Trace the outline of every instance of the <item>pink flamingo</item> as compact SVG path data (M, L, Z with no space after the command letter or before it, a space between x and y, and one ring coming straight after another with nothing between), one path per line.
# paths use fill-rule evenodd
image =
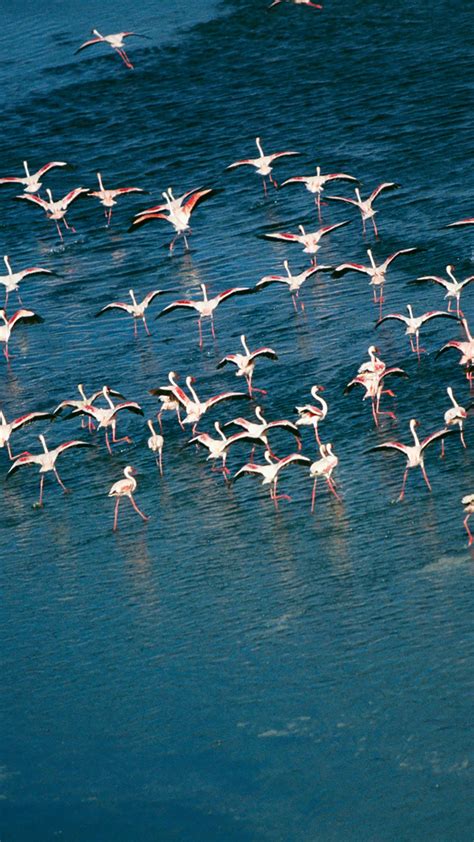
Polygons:
M158 219L164 219L172 225L176 233L169 245L169 251L173 251L176 240L181 236L183 237L185 249L189 249L186 233L191 233L190 222L192 212L200 202L217 192L212 189L201 189L189 191L175 199L171 187L162 194L165 202L136 214L129 229L131 231L151 220Z
M250 165L254 167L257 174L262 176L265 197L267 193L266 176L275 187L279 187L272 175L272 168L271 164L276 160L282 157L299 155L299 152L291 151L287 151L265 155L262 148L260 138L256 137L256 143L259 154L259 157L240 160L226 167L229 170L242 166Z
M97 176L99 184L99 191L90 191L89 195L98 198L105 209L105 215L107 222L107 226L109 226L111 221L113 207L116 203L116 197L122 195L130 193L147 193L144 189L136 187L127 187L111 189L104 189L101 173L97 173Z
M349 271L353 271L365 274L370 278L369 285L373 285L373 298L374 304L379 304L380 310L380 319L382 316L382 306L384 302L384 286L386 279L386 273L391 263L402 254L417 252L419 248L413 247L412 248L402 249L397 251L388 257L380 264L376 265L371 248L367 250L370 262L370 266L366 266L359 264L348 262L339 265L334 271L334 276L338 277ZM377 297L377 289L379 289L379 294Z
M330 181L335 180L344 180L359 183L357 178L344 173L339 173L321 174L321 169L318 165L316 168L316 175L308 176L296 176L285 180L281 185L282 187L291 183L303 183L308 191L315 196L315 201L318 211L318 216L319 222L322 222L321 209L321 194L323 193L325 184Z
M289 465L294 463L299 464L311 464L311 460L307 457L296 453L293 453L281 459L272 456L270 452L266 450L264 455L267 465L261 465L251 462L246 464L239 469L233 478L234 483L240 477L246 474L255 474L261 476L262 480L261 485L270 485L270 496L274 503L276 509L278 509L278 501L281 499L292 500L288 495L277 495L277 484L280 471Z
M96 29L92 29L91 32L96 37L85 42L75 51L75 54L90 46L101 43L104 43L108 45L116 51L128 69L133 69L133 65L128 56L123 48L124 44L124 39L131 36L143 38L150 38L148 36L128 31L121 32L104 36Z
M227 355L217 363L217 368L221 368L228 363L235 365L237 369L235 373L237 377L244 377L247 383L250 398L255 391L266 394L266 390L260 389L252 386L253 375L256 362L260 357L265 357L274 360L279 359L276 353L272 348L266 347L260 347L253 351L250 350L247 344L245 335L242 334L240 338L244 350L244 354L239 353Z
M125 478L114 483L108 493L108 497L116 497L114 513L114 520L113 531L117 531L118 519L118 513L120 501L122 497L126 497L130 500L131 504L134 509L144 521L150 520L138 507L134 499L133 494L137 487L137 483L134 477L137 472L132 466L126 466L124 473Z
M298 243L304 247L303 251L308 254L312 255L313 266L316 266L316 254L320 247L319 243L322 237L327 234L336 229L349 224L349 220L332 225L324 226L313 232L306 232L304 225L298 225L300 234L296 234L289 232L268 233L261 236L266 239L276 239L285 241Z
M299 297L299 292L304 282L310 277L320 271L332 271L334 267L321 265L320 266L314 265L296 275L292 274L289 268L289 264L287 260L282 263L288 275L269 275L262 277L260 281L256 284L256 290L260 289L270 284L277 283L286 285L291 295L294 310L298 313L297 300ZM302 313L304 310L304 304L302 301L300 305Z
M21 416L8 423L2 410L0 412L0 447L6 446L10 460L14 460L19 457L13 456L9 440L13 432L37 420L53 419L53 414L45 412L31 412Z
M411 305L407 305L408 317L401 314L388 314L379 319L375 325L376 329L379 325L388 320L397 320L402 322L406 325L405 335L409 336L410 345L412 352L417 354L418 360L420 360L420 354L427 351L419 346L419 331L424 324L433 319L439 317L450 318L459 321L458 317L451 313L440 311L430 311L416 318L413 314L413 310ZM415 336L415 342L412 340Z
M24 185L24 193L35 193L39 191L42 185L41 178L52 168L69 166L66 162L53 161L48 163L32 174L30 174L28 164L25 160L23 164L25 172L25 176L21 177L8 177L0 178L0 185L8 184L12 183Z
M75 229L68 224L65 217L71 203L80 196L89 193L88 188L76 188L65 195L61 200L53 201L51 190L47 189L48 201L45 200L35 195L23 195L14 197L19 200L26 200L35 204L40 207L45 211L47 218L55 222L60 239L63 240L63 236L59 224L59 220L62 220L65 228L75 233Z
M311 513L314 513L316 494L317 482L319 477L323 477L326 481L330 492L335 496L338 501L342 503L342 501L336 490L335 484L332 478L332 473L337 466L339 461L338 457L332 452L332 443L323 444L321 443L319 448L321 456L320 459L311 463L309 472L310 477L314 479L311 502Z
M61 480L55 465L57 459L62 453L71 448L78 447L94 447L90 444L79 440L74 440L68 441L51 450L48 447L44 436L40 434L39 439L43 448L43 453L35 454L26 451L17 457L7 474L7 478L15 472L21 467L35 464L39 465L40 481L40 497L37 506L42 508L43 502L43 494L44 474L48 472L53 472L59 484L65 493L69 492Z
M4 307L6 308L8 303L9 293L16 291L20 306L22 303L19 292L19 283L27 277L38 274L55 274L50 270L39 267L32 267L13 273L10 263L8 255L4 255L4 262L7 269L7 275L0 275L0 282L5 288L5 298Z
M199 346L202 350L203 345L202 328L202 318L210 318L211 322L211 330L213 338L216 338L214 323L214 312L218 305L232 296L241 294L254 293L255 289L243 287L237 287L228 289L211 298L208 297L207 288L206 284L200 284L203 298L199 300L183 299L175 301L165 307L155 318L159 318L168 313L176 309L191 309L196 311L199 315L198 321L199 339Z
M151 335L147 325L145 314L148 307L157 296L166 292L162 290L154 290L150 292L139 302L137 302L134 291L131 289L129 293L132 303L130 304L119 301L112 302L99 310L94 317L99 317L104 313L116 309L121 310L127 313L133 318L134 328L134 336L138 337L138 331L137 324L139 319L142 320L147 336Z
M8 350L8 345L12 331L19 322L24 322L28 324L43 323L44 319L33 311L25 309L21 309L15 312L12 317L8 318L5 309L0 308L0 320L4 323L0 325L0 342L4 342L4 350L3 352L8 363L10 358Z
M325 419L328 411L328 405L324 398L320 396L319 392L325 391L323 385L314 385L311 389L311 396L320 404L317 406L308 404L303 406L296 406L295 409L299 416L295 426L312 426L314 430L316 441L321 446L318 428L319 423Z
M474 542L474 536L471 532L468 523L470 517L474 512L474 494L470 494L463 497L461 501L464 507L464 512L466 516L463 523L468 535L468 546L471 546Z
M436 357L450 349L454 349L460 352L461 356L458 364L466 366L466 377L469 383L471 392L473 388L474 376L474 338L471 334L467 320L464 317L461 322L466 337L465 341L450 340L437 352Z
M327 196L327 200L338 201L351 204L359 209L362 217L363 233L366 234L366 220L371 220L376 238L378 235L378 230L374 218L377 211L372 207L373 203L383 190L399 188L400 185L393 183L383 183L372 192L367 199L363 200L358 188L355 189L356 200L342 197L332 196Z

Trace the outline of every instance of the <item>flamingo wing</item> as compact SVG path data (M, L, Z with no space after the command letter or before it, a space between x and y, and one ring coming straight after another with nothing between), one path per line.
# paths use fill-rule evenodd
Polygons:
M0 178L0 185L2 184L17 183L25 183L26 179L21 177L2 177L4 178Z
M76 188L68 193L61 201L61 207L64 209L68 207L73 201L81 195L88 194L89 192L88 188L84 188Z
M196 303L190 300L183 300L185 299L175 301L165 307L155 318L157 319L163 316L163 315L176 309L192 309L197 310Z
M30 465L34 464L38 462L38 457L35 455L28 452L25 452L15 460L13 464L7 473L6 478L7 479L20 468L26 465Z
M203 200L207 197L216 192L214 189L204 189L196 192L184 203L183 208L189 214L191 214L197 204Z
M434 318L441 317L445 317L456 320L456 321L461 322L460 318L453 313L450 313L442 311L429 311L422 316L422 324Z
M163 294L167 291L161 290L153 290L148 293L144 298L142 302L142 306L148 307L148 306L158 295Z
M40 419L47 419L51 420L54 416L52 413L44 412L32 412L24 415L13 420L11 423L12 430L18 429L28 424Z
M415 284L430 281L434 282L446 288L448 282L444 278L437 276L421 276L408 283Z
M338 265L334 271L334 276L337 277L341 276L349 271L354 271L366 274L370 274L369 268L362 265L350 262L349 262Z
M229 392L221 393L211 398L204 402L205 410L207 410L218 403L225 400L245 398L243 399L250 399L248 393L238 392L234 392Z
M398 367L391 367L393 368L388 368L383 371L381 379L382 381L386 376L390 375L401 376L399 377L409 378L409 375L402 369Z
M291 177L287 179L280 184L280 188L288 184L293 183L307 183L310 177L304 176L299 177L295 176L296 177Z
M177 400L184 408L190 403L190 399L186 394L178 385L174 386L160 387L149 390L149 393L154 396L158 396L164 395L169 397L171 396Z
M92 45L99 43L103 43L105 39L101 38L95 38L87 41L83 43L80 47L76 49L74 54L78 53L82 50Z
M16 311L12 317L8 321L9 326L13 328L16 323L20 321L24 321L30 323L40 323L44 322L44 319L33 311L25 309L21 309Z
M458 430L444 428L444 429L435 432L430 435L424 439L421 443L421 448L422 452L432 443L437 440L443 438L448 435L454 434L458 434Z
M163 219L169 222L169 218L166 214L158 212L156 214L155 212L151 213L147 211L143 211L140 215L133 219L131 224L128 230L129 233L144 224L154 219Z
M275 153L269 156L270 160L270 162L284 156L292 156L299 155L302 153L295 151L282 151L284 152Z
M342 222L331 225L321 227L318 231L319 235L322 236L330 232L331 231L346 225L351 224L350 221L351 220L347 220Z
M118 195L119 195L136 192L145 193L149 192L144 189L136 187L125 187L121 188L117 188L114 192Z
M378 445L369 448L367 452L372 452L382 450L394 450L403 454L406 455L408 450L407 446L395 441L393 442L388 442Z
M245 474L258 474L262 475L262 469L265 466L261 466L254 463L247 463L240 468L233 477L233 483L239 478Z
M347 198L345 197L331 196L327 196L325 197L327 200L340 201L351 204L355 206L358 206L358 202L356 200Z
M382 191L390 189L397 189L401 186L396 183L386 182L388 183L383 183L376 187L369 197L369 202L373 202Z
M451 340L442 347L436 354L436 358L440 356L444 352L448 350L453 349L463 352L463 347L464 343L456 340Z
M267 285L274 283L280 283L287 284L292 283L288 277L284 276L269 275L262 277L260 281L258 281L256 285L256 289L262 288Z
M95 312L95 317L99 317L105 312L112 309L119 309L127 312L128 314L130 311L130 305L123 302L112 302L102 307L96 314Z
M278 356L274 350L268 347L261 347L252 352L250 356L251 361L260 356L264 356L271 359L276 360L278 359Z
M394 319L402 322L407 325L409 324L409 319L401 314L388 314L377 321L375 326L376 328L382 323L387 320Z
M49 208L49 202L48 202L36 195L30 194L22 194L22 195L14 197L15 199L20 200L26 200L40 206L43 210L47 211Z
M451 223L444 227L451 227L469 225L474 224L474 218L465 218L467 219L460 220L453 223Z
M56 274L51 270L46 269L39 267L32 267L25 270L23 270L22 275L24 277L35 274Z
M278 470L280 470L293 462L301 464L311 464L311 459L305 456L293 453L279 460Z
M67 162L54 161L46 164L35 173L37 180L52 168L57 167L64 167L68 166Z
M352 181L353 182L360 183L358 179L350 175L343 173L331 173L322 177L326 180L335 180L335 179Z
M228 362L234 364L238 365L237 356L238 355L230 354L221 359L216 366L216 368L221 368L225 366Z
M115 408L115 413L125 409L130 411L135 414L144 415L144 413L141 407L138 403L131 401L126 401L116 405Z
M301 235L299 235L287 232L283 232L279 233L267 233L262 236L265 238L277 239L281 240L295 242L299 242L301 238Z
M259 159L243 159L233 163L229 165L224 169L229 170L236 168L240 166L248 165L257 166L259 165Z
M70 440L60 445L56 448L58 456L66 450L75 447L95 447L92 443L85 442L80 440Z
M231 288L224 291L216 296L218 303L220 303L226 299L234 295L237 295L256 292L254 288L237 287L235 288Z
M403 254L413 253L421 250L417 247L410 247L412 248L402 249L397 251L388 257L387 257L385 261L382 265L385 271L391 263L393 261L399 256Z

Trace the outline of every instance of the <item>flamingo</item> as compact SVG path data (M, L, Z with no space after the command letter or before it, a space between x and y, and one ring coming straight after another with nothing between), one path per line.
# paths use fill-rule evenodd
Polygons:
M406 482L409 470L413 468L420 467L426 484L430 492L432 490L424 465L424 453L427 447L435 441L448 435L454 432L453 430L445 429L440 430L433 433L421 441L418 437L416 430L420 423L415 419L411 419L409 423L410 431L414 440L414 445L405 445L396 441L390 441L370 448L368 452L383 450L394 450L401 453L405 456L407 461L403 479L402 488L399 496L396 502L401 502L404 498Z
M451 318L459 321L458 317L451 313L440 311L431 311L427 312L421 316L415 317L413 313L412 305L407 305L408 317L401 314L388 314L379 319L375 325L376 329L379 325L388 320L397 320L403 322L406 326L405 335L408 335L412 352L417 354L418 360L420 360L420 354L426 350L419 347L419 331L423 325L432 319L439 317ZM415 345L413 341L413 335L415 338Z
M32 174L30 174L28 163L24 160L23 165L25 172L25 176L21 177L8 177L0 178L0 185L12 183L24 184L24 193L37 193L40 189L43 183L39 180L52 168L57 167L65 167L69 165L65 162L52 161L48 163Z
M362 374L367 372L376 373L383 373L386 368L386 363L376 356L379 352L377 347L373 345L368 347L369 360L361 364L358 369L358 374Z
M278 500L283 499L290 500L291 498L287 495L277 495L277 484L280 471L292 463L303 464L311 464L311 460L307 457L297 453L293 453L281 459L272 456L269 450L266 450L264 455L267 465L262 465L251 462L247 463L239 469L233 478L234 483L240 477L247 473L260 475L262 479L261 485L270 485L270 496L274 503L276 509L278 509Z
M323 193L325 184L330 181L335 180L344 180L359 183L358 179L350 175L343 173L339 173L321 174L321 169L318 165L316 168L316 175L308 176L296 176L285 180L281 185L282 187L291 183L303 183L308 191L315 196L315 203L317 207L319 222L322 222L321 209L321 194Z
M8 350L8 345L12 331L19 322L24 322L28 324L43 323L44 319L33 311L26 309L20 309L14 313L12 317L8 318L4 308L0 308L0 320L4 321L0 326L0 342L4 342L4 350L3 352L8 363L10 358Z
M176 372L170 371L168 377L171 386L167 387L163 387L163 391L161 394L159 389L150 390L150 394L157 396L161 403L161 408L157 415L157 419L161 431L163 431L161 418L164 411L172 411L176 412L179 424L182 430L184 430L184 426L181 419L180 408L182 404L173 394L173 388L178 388L176 381L177 376ZM184 392L180 390L184 399L188 399Z
M189 440L188 444L198 443L206 447L209 453L207 460L215 460L219 459L223 462L221 468L212 468L212 470L221 470L226 480L230 472L226 466L227 452L230 446L235 443L244 440L249 440L249 435L245 432L235 434L231 436L227 437L220 426L219 422L215 422L214 427L219 436L218 440L205 433L201 433L194 436Z
M401 186L398 184L389 182L381 184L371 193L367 199L362 200L359 188L355 188L355 193L356 199L350 199L342 197L332 196L327 197L328 200L339 201L350 204L359 208L362 217L363 233L366 234L366 220L371 219L374 231L376 237L378 237L378 231L374 217L377 212L372 206L375 199L379 196L382 191L390 189L396 189Z
M256 387L252 387L252 379L256 362L259 357L266 357L273 360L277 360L278 356L272 348L266 347L259 347L254 351L250 351L247 344L245 335L241 334L240 339L244 350L244 354L239 353L227 355L219 361L216 368L221 368L228 363L235 365L237 369L235 373L237 377L245 377L247 384L250 398L255 390L256 391L266 395L266 390L260 389Z
M276 458L270 447L268 440L268 432L272 429L280 428L286 429L294 435L296 439L298 450L301 450L300 432L297 426L290 421L285 419L267 422L263 415L262 407L256 405L255 410L255 414L257 421L250 421L242 417L235 418L225 424L224 426L236 425L244 429L248 437L253 440L262 442L272 457Z
M452 405L444 414L444 420L446 427L459 426L461 443L465 449L467 446L464 437L463 429L464 423L468 416L468 410L471 409L471 405L466 409L458 403L454 396L452 387L448 386L447 389L447 393L451 401ZM442 439L441 446L441 457L444 457L444 439Z
M336 229L349 224L349 220L332 225L324 226L313 232L307 232L302 224L298 226L300 234L289 233L285 232L271 233L261 235L267 239L275 239L298 243L302 245L304 253L311 254L312 256L313 265L316 266L316 254L320 247L319 242L323 236Z
M474 536L471 532L468 523L470 517L474 512L474 494L469 494L462 498L461 502L464 507L464 512L466 516L463 523L468 535L468 546L471 546L474 542Z
M53 419L53 414L46 412L31 412L21 416L8 423L2 410L0 412L0 447L6 446L10 460L14 460L19 457L13 456L9 440L12 434L16 429L20 429L28 424L38 420Z
M444 298L448 300L448 312L451 312L451 299L455 299L456 303L456 313L459 319L463 314L460 308L460 297L463 290L470 282L474 280L474 275L468 277L461 282L457 281L453 273L454 265L447 265L445 270L450 280L437 276L422 276L409 283L416 284L423 282L432 281L443 287L447 291Z
M185 193L176 199L170 187L162 195L166 202L136 214L129 229L131 231L153 219L164 219L172 225L176 233L169 245L169 250L171 254L177 239L182 236L184 241L185 249L190 249L186 234L191 233L190 222L191 215L196 206L206 198L216 193L214 189L196 189Z
M3 257L8 275L0 275L0 282L5 288L5 298L4 307L6 308L8 303L9 293L16 291L20 306L22 303L19 292L19 283L29 276L37 274L55 274L50 270L39 267L32 267L13 273L9 260L8 254Z
M351 389L359 385L365 389L365 393L363 400L370 398L372 403L372 413L375 425L379 427L379 415L386 415L396 420L395 412L380 410L380 401L383 393L395 398L394 391L383 388L385 377L392 375L404 377L408 378L408 374L400 368L394 367L390 368L384 367L384 369L377 371L366 370L361 371L348 383L343 394L348 394Z
M154 454L158 454L155 458L160 471L160 475L163 476L162 453L164 442L163 435L156 433L152 420L148 420L147 424L150 430L151 434L147 442L148 447Z
M339 502L343 502L342 501L336 490L335 484L332 478L332 473L337 466L339 461L338 457L333 452L331 443L324 444L320 443L319 449L321 458L311 463L309 471L310 477L314 480L311 501L311 513L314 513L316 494L317 482L319 477L323 477L326 481L329 489Z
M81 397L78 399L66 399L59 403L53 411L53 416L60 414L64 408L71 408L79 413L86 407L91 406L99 397L103 395L103 387L99 390L95 392L88 398L85 393L83 384L78 384L77 388ZM119 392L108 387L107 387L109 395L123 399L123 395ZM89 415L88 420L89 433L95 428L91 417ZM85 427L84 418L81 421L81 426Z
M461 356L459 364L466 366L466 377L469 383L471 392L473 388L474 366L474 338L471 334L467 320L462 317L461 322L466 337L465 341L450 340L436 353L436 358L442 353L452 348L460 352Z
M291 295L294 311L298 312L297 301L299 297L299 291L304 282L311 276L320 271L332 271L334 267L321 265L320 266L312 265L307 269L296 275L292 275L289 267L289 263L286 259L283 263L287 275L268 275L263 277L256 285L257 290L273 283L286 284ZM304 303L301 301L301 311L304 312Z
M240 160L226 167L229 170L242 166L249 165L254 167L257 174L262 176L265 197L267 193L266 176L271 184L278 188L278 185L272 175L272 163L276 160L282 157L299 155L299 152L291 151L287 151L265 155L261 143L260 137L256 137L256 143L257 149L259 153L259 157Z
M40 494L39 501L36 505L41 508L43 504L43 496L44 474L51 471L53 472L59 484L65 493L69 491L64 485L60 478L55 464L58 457L67 450L74 447L92 447L92 444L79 440L72 440L66 442L49 451L44 435L38 435L43 448L43 453L33 454L27 451L18 456L9 470L7 474L7 478L23 466L36 464L40 466L39 471L41 475L40 480Z
M202 318L210 318L211 322L211 330L213 338L216 338L214 326L214 312L218 305L232 296L241 294L252 293L256 290L245 287L237 287L228 289L209 299L206 284L200 284L203 298L199 300L183 299L175 301L165 307L155 318L159 318L168 313L176 309L191 309L196 311L199 315L198 321L199 339L199 346L202 350L203 345L202 328Z
M283 2L289 2L295 5L304 5L312 7L312 8L321 9L323 8L323 6L315 3L311 0L274 0L268 7L269 9Z
M87 47L100 43L105 43L107 44L116 51L128 69L133 69L133 65L128 56L123 48L124 44L124 39L131 36L143 38L149 38L149 36L127 31L104 36L96 29L92 29L91 33L97 37L85 41L75 52L75 55Z
M186 415L183 420L183 424L193 424L192 431L193 435L195 434L198 422L207 411L222 401L233 399L249 398L248 394L241 392L224 392L210 398L205 401L200 400L193 386L195 378L191 376L186 377L186 386L191 395L190 398L176 382L176 372L170 372L168 376L171 385L167 387L159 387L155 389L149 390L149 393L159 397L163 395L173 398L184 408Z
M138 330L137 325L140 318L143 322L144 327L148 336L151 335L147 325L145 314L146 310L153 300L159 295L166 291L160 290L155 290L151 291L143 298L141 302L137 302L134 291L130 288L129 293L132 303L130 304L119 301L112 302L99 310L94 316L97 317L110 310L118 309L126 312L133 318L134 328L134 336L138 337Z
M399 250L389 256L380 264L376 265L371 248L366 250L370 261L370 266L366 266L359 264L348 262L339 265L334 272L334 276L338 277L349 271L353 271L365 274L370 277L369 285L373 285L373 298L374 304L379 304L380 308L380 319L382 315L382 305L384 301L384 292L385 276L389 266L396 258L403 254L417 252L419 248L413 247ZM377 288L379 288L379 294L377 297Z
M318 428L319 423L325 419L328 411L328 405L325 399L320 396L319 392L325 391L323 385L314 385L311 389L311 396L320 404L318 406L307 404L303 406L296 406L295 410L298 414L299 418L296 422L296 426L312 426L314 430L316 441L321 446Z
M75 229L67 223L65 216L71 203L80 196L89 193L89 189L80 187L71 191L60 200L54 201L52 195L51 190L47 189L46 192L48 197L47 201L35 195L23 195L14 197L19 200L26 200L35 204L42 208L45 212L48 219L54 220L57 228L60 239L63 240L63 236L59 224L59 220L62 220L65 228L75 233Z
M125 478L114 483L108 493L108 497L116 497L114 513L114 520L113 531L115 532L117 528L119 504L122 497L128 497L134 509L144 521L150 520L138 507L134 499L133 494L137 487L137 483L134 477L137 472L132 466L126 466L123 472Z
M97 176L99 184L99 191L90 191L89 195L98 198L105 209L105 215L107 222L107 227L110 225L113 206L117 203L116 198L117 196L129 193L147 193L144 189L136 187L127 187L112 189L104 189L101 173L97 172Z
M109 440L108 433L108 427L110 426L112 430L112 443L124 442L131 443L131 439L128 437L116 438L116 433L117 415L120 411L127 410L135 414L144 415L143 411L138 403L131 401L127 401L114 405L110 397L111 393L107 385L102 388L102 393L108 405L108 408L96 407L91 404L72 410L71 417L74 417L80 413L85 414L93 419L97 424L97 429L105 429L105 440L108 452L112 456L112 451Z

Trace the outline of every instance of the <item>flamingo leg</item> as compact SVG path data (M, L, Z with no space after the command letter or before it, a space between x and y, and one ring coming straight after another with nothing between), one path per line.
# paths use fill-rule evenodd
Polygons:
M467 532L469 539L468 546L471 546L474 542L474 537L470 530L468 523L470 516L470 512L466 517L463 522L463 524Z
M262 180L263 182L264 196L267 197L267 188L265 178L264 176Z
M327 477L327 480L328 486L331 492L336 498L338 501L342 503L342 499L341 498L338 494L336 490L335 485L331 478L332 477Z
M202 327L201 318L198 319L199 340L199 348L202 349L203 347Z
M106 428L105 433L105 440L107 448L108 451L111 456L112 454L112 450L110 444L108 433L108 431Z
M293 307L296 314L298 311L298 309L296 300L296 296L292 294L292 299Z
M134 338L136 339L138 336L137 320L134 317L133 321L134 327Z
M184 244L186 252L187 251L189 251L189 245L188 241L187 236L183 233Z
M59 236L62 242L64 239L60 228L58 220L54 219L56 225Z
M462 444L464 448L468 448L467 447L464 437L463 428L464 427L460 426L460 437ZM444 439L443 442L444 444Z
M160 410L160 411L156 416L160 429L161 434L163 432L162 419L161 421L162 415L162 410Z
M375 237L378 238L378 231L374 216L373 218L372 216L372 221Z
M181 419L180 410L179 406L176 411L179 424L182 430L184 431L184 427L183 423Z
M315 435L315 436L318 446L321 446L321 442L318 429L318 424L317 422L313 424Z
M149 520L149 518L140 510L135 501L132 494L130 492L130 501L135 511L139 514L141 518L145 521Z
M402 487L399 497L397 498L397 502L401 502L403 500L405 492L405 487L407 479L409 468L408 466L407 466L404 473Z
M160 448L159 452L159 456L156 459L157 464L159 468L160 474L162 477L163 475L162 456L162 452Z
M151 334L148 328L145 315L142 318L146 333L149 336L151 336Z
M114 533L117 529L118 517L118 512L120 500L120 496L117 496L114 512L114 520L113 529Z
M214 323L214 317L215 316L211 315L211 330L212 336L215 340L216 338Z
M423 464L420 465L423 476L424 479L427 486L431 493L432 489L429 480L427 476L426 471Z
M365 219L363 216L362 219L363 234L365 237L366 231L366 224Z
M60 478L56 468L53 468L53 471L57 480L64 492L65 493L69 493L69 491L63 483Z
M441 444L441 449L440 458L444 458L445 454L445 446L444 439L442 439Z
M321 205L321 199L319 191L317 194L316 202L318 213L318 219L320 223L322 222Z
M43 505L43 495L44 479L44 475L42 475L40 479L40 495L38 505L40 507L44 506Z
M317 476L314 480L312 492L311 503L311 513L314 513L316 494L317 480Z
M378 407L375 402L373 398L372 399L372 413L375 425L378 427L379 426L378 417Z

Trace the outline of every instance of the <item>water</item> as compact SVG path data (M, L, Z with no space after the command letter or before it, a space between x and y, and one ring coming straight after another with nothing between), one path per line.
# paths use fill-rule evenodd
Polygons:
M393 263L387 280L385 312L401 312L410 300L417 312L445 307L440 288L406 286L419 274L441 274L451 262L460 278L473 273L472 229L443 229L444 224L472 214L472 174L469 160L472 74L467 43L470 9L459 0L450 3L327 2L323 12L283 5L267 12L265 2L175 3L44 3L40 18L24 0L5 10L2 34L2 175L18 174L24 157L36 168L48 160L67 160L75 169L51 171L44 183L58 196L81 184L95 190L95 173L101 170L106 186L141 185L152 195L122 197L106 230L100 205L88 198L71 207L70 219L78 230L61 245L53 227L35 208L11 201L16 190L1 188L0 245L15 266L39 264L58 273L24 282L23 303L45 316L44 325L19 328L11 340L12 366L0 366L0 401L8 419L30 409L51 409L81 382L91 391L106 382L142 404L148 418L158 409L147 389L165 383L168 370L194 374L203 397L241 385L230 370L215 370L220 356L238 349L240 332L255 346L269 343L279 354L279 362L261 362L254 383L269 390L263 402L268 418L290 417L315 382L325 384L330 411L320 432L335 445L342 507L320 487L314 517L309 516L311 482L303 468L289 468L280 485L293 498L274 511L265 489L248 477L228 490L170 417L165 417L165 476L160 480L146 445L148 431L139 417L122 418L118 429L134 437L108 457L100 436L93 451L69 451L59 468L71 496L47 480L44 511L32 508L38 492L36 471L23 469L3 485L0 542L3 566L2 840L12 840L309 840L472 840L471 703L473 561L462 525L461 496L472 491L473 423L466 425L467 451L451 440L443 462L435 445L426 457L433 495L413 470L403 504L394 504L404 471L401 458L365 453L372 445L395 437L408 442L408 420L418 416L424 435L441 426L449 383L462 405L469 401L466 381L454 353L435 359L434 351L459 332L454 322L434 320L421 336L428 353L418 366L400 324L388 323L375 332L371 292L363 275L320 276L302 289L306 312L295 317L286 289L271 286L257 296L232 298L217 311L215 346L206 327L204 352L198 351L195 318L178 312L150 324L154 337L136 340L125 316L91 317L109 301L157 287L195 295L202 281L217 291L233 285L251 285L289 259L294 271L307 265L299 247L259 239L255 234L317 225L310 195L298 186L272 191L265 201L259 179L249 169L223 172L230 162L254 154L257 134L267 150L298 149L302 156L275 164L275 177L343 170L363 180L364 194L383 181L397 181L402 188L377 200L380 241L362 238L358 214L341 206L323 207L325 223L352 219L352 224L325 238L319 256L323 263L365 262L368 244L379 259L404 246L422 249ZM156 202L170 184L177 193L202 185L221 190L195 211L190 254L168 254L169 226L160 222L126 233L133 213ZM397 423L386 420L376 433L360 393L341 394L375 338L383 358L406 369L411 379L395 382ZM106 493L128 463L140 470L137 502L151 518L145 527L124 503L120 531L112 533L113 504ZM129 27L152 37L127 43L133 74L105 47L72 54L94 25L105 32ZM36 436L43 431L51 445L85 433L74 420L27 427L11 439L16 450L39 447ZM225 403L203 419L204 429L252 409ZM294 441L282 431L271 438L276 453L289 453ZM249 455L240 445L228 459L234 472ZM465 290L462 307L474 323L473 292ZM316 458L311 433L304 431L304 452ZM331 192L351 196L350 185L339 182Z

